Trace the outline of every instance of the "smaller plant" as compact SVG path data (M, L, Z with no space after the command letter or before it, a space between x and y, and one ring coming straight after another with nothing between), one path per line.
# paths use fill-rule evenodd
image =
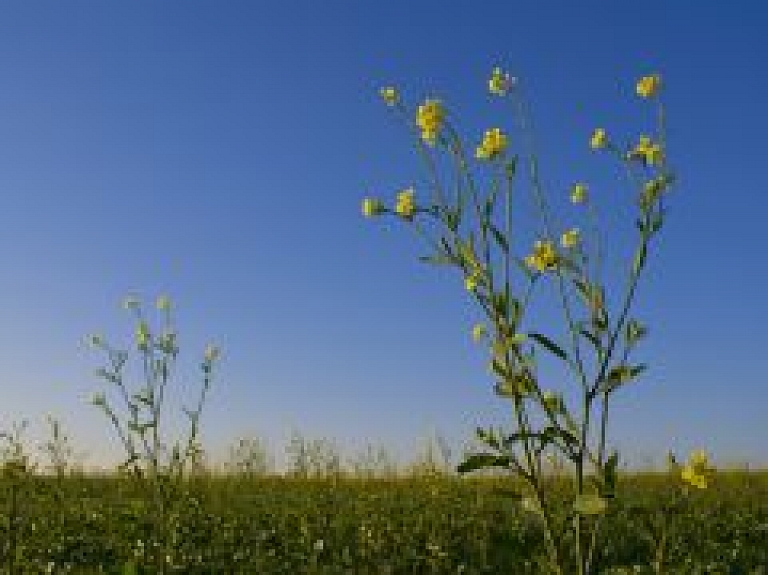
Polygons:
M28 421L24 420L20 423L14 422L10 431L0 432L0 479L7 489L6 524L4 528L6 536L4 545L0 549L0 563L4 565L7 573L13 574L18 572L19 567L23 565L25 549L23 543L24 519L26 515L25 507L30 489L29 481L35 470L35 465L31 460L25 449L22 437L28 426Z
M119 467L119 471L131 471L144 490L147 502L143 512L149 515L157 542L154 555L155 572L165 573L178 527L185 475L200 462L203 453L200 441L200 418L211 381L213 366L219 358L219 349L211 344L206 347L202 365L203 383L194 409L181 408L188 420L188 432L185 441L174 443L166 460L162 456L169 451L163 436L161 415L171 369L179 350L176 344L176 333L171 320L171 303L168 297L162 296L156 300L156 308L165 315L165 326L156 334L142 313L140 301L134 297L127 297L123 307L136 313L135 345L142 357L142 365L146 383L136 391L130 391L123 379L122 371L127 361L128 351L113 349L98 335L89 336L91 346L107 352L110 363L108 367L97 370L96 374L114 386L123 410L123 414L103 391L92 394L91 403L104 412L114 428L126 452L127 458Z

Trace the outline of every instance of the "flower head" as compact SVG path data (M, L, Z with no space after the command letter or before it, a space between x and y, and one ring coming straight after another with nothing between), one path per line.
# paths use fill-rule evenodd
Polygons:
M488 82L489 90L492 94L499 96L505 96L513 82L509 74L503 71L500 67L495 67L492 72L491 77Z
M551 270L555 268L558 258L557 253L552 242L548 240L546 241L536 241L534 245L534 251L524 259L528 266L540 272Z
M643 77L637 82L636 91L639 96L643 98L649 98L654 96L660 88L661 80L660 75L656 74Z
M439 131L444 121L445 112L441 102L435 99L427 99L417 110L416 122L421 131L421 138L430 145L434 145Z
M383 213L385 209L382 202L375 198L365 198L362 203L362 212L365 217L373 217Z
M122 304L124 309L135 309L140 306L140 302L138 298L133 295L125 297Z
M399 94L396 88L389 86L380 88L380 95L387 106L395 106L399 101Z
M471 274L466 277L464 281L465 281L465 290L472 292L477 288L478 284L478 276L475 274Z
M140 321L135 333L137 345L140 349L147 347L150 335L149 328L148 324L144 320Z
M682 467L681 476L683 481L701 489L707 488L709 476L715 471L709 465L707 452L701 450L697 450L692 452L686 465Z
M572 203L576 204L580 204L586 201L587 193L587 185L579 183L573 186L571 190L571 199Z
M204 354L205 361L209 363L215 361L219 358L220 354L220 349L216 346L212 344L208 344L205 349Z
M604 148L607 143L607 136L605 130L602 128L598 128L594 130L590 140L590 147L595 150Z
M479 159L484 159L489 160L494 158L501 154L506 149L507 143L507 136L501 132L500 128L493 128L486 131L481 144L476 151L476 157Z
M170 300L168 296L163 295L158 297L156 302L156 306L158 310L169 310L171 305Z
M480 341L484 337L487 335L487 328L485 324L481 323L478 323L473 326L472 331L472 339L476 342Z
M579 243L580 239L580 232L578 228L572 228L562 234L561 239L561 243L562 247L567 249L574 247Z
M412 187L410 187L398 193L396 203L395 212L405 219L410 220L412 219L415 212L414 191Z
M640 135L638 144L632 150L627 153L627 160L638 159L648 166L654 166L661 163L663 156L660 144L654 143L648 136Z

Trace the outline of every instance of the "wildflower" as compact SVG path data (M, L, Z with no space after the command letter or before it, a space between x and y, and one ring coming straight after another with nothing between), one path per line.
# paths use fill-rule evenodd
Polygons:
M106 395L102 392L96 392L89 395L88 400L89 403L95 406L106 405Z
M591 137L590 144L591 148L596 150L601 149L605 147L607 142L607 136L605 130L601 128L596 128Z
M414 191L412 187L410 187L398 193L396 203L395 212L399 215L408 220L412 219L415 212Z
M495 67L492 72L491 77L488 82L489 90L492 94L499 96L505 96L512 84L512 80L507 72L503 72L501 68Z
M706 452L702 450L696 450L691 453L687 464L682 469L681 476L684 481L700 489L706 489L708 484L708 477L714 470L709 467L708 456Z
M472 339L476 342L480 341L487 333L487 327L482 323L478 323L473 326L472 331Z
M572 228L562 234L561 239L561 244L563 248L571 248L575 246L579 243L580 239L580 232L578 228Z
M465 278L465 287L467 291L473 292L477 288L478 282L478 277L475 273Z
M435 99L427 99L424 103L418 107L416 121L417 125L421 130L421 138L430 145L434 145L439 131L444 121L444 109L441 102Z
M643 77L637 82L636 91L639 96L643 98L649 98L655 95L660 87L661 81L660 75L656 74Z
M144 320L140 321L135 333L137 342L137 346L141 349L146 347L150 336L148 324Z
M396 88L389 86L380 89L380 95L384 101L387 106L395 106L399 101L399 94Z
M553 243L548 241L536 241L534 245L534 250L532 254L528 255L525 259L526 264L537 271L542 272L553 269L557 263L557 255Z
M503 152L507 145L507 138L505 134L503 134L499 128L493 128L485 132L482 143L476 150L476 157L479 159L484 159L489 160L494 158Z
M542 403L544 408L549 411L557 413L564 410L563 400L561 395L557 393L550 391L544 391L542 394Z
M220 355L220 349L216 346L212 344L208 344L205 349L204 356L206 362L210 363L218 359Z
M158 310L166 310L170 309L170 300L167 296L163 295L158 297L156 302L156 306Z
M375 198L365 198L362 203L362 212L365 217L373 217L383 213L385 209L382 202Z
M124 298L123 303L123 309L135 309L139 307L140 303L139 299L136 297L131 295Z
M571 190L571 202L575 204L579 204L583 203L586 199L587 193L587 186L583 184L579 183L574 185Z
M629 151L626 157L630 160L635 159L640 159L646 165L652 166L657 165L662 161L662 151L660 145L652 142L648 136L641 135L638 143L633 150Z

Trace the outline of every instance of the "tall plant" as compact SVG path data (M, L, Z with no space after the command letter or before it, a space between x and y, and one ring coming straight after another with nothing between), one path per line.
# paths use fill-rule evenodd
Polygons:
M596 128L587 142L594 152L608 153L621 165L636 202L636 234L634 254L627 270L626 286L616 309L610 309L601 270L602 252L596 206L586 184L575 182L569 191L570 201L580 210L572 217L586 220L588 233L575 226L558 226L546 196L532 139L526 105L515 78L495 67L488 82L489 93L509 103L521 135L521 147L513 151L507 130L493 126L477 138L472 157L441 99L427 99L412 112L393 86L381 89L382 100L402 118L414 137L416 148L429 173L430 198L409 187L397 193L394 207L387 207L380 199L369 197L361 202L364 216L392 215L406 224L430 245L434 253L421 260L458 269L467 293L485 317L471 329L474 340L487 342L495 393L512 404L513 430L477 429L477 437L488 450L468 456L459 467L460 472L503 467L521 478L527 490L520 495L523 506L540 518L546 537L547 554L541 569L556 573L590 573L596 571L596 540L601 516L607 512L616 490L619 454L608 449L607 426L610 399L627 383L637 378L647 367L631 360L635 347L646 334L646 327L630 313L653 242L664 224L666 195L674 179L667 160L664 107L660 98L661 78L656 73L639 79L635 88L638 97L656 107L657 125L653 136L639 135L631 146L620 145L604 128ZM527 173L538 219L539 237L524 256L513 249L513 190L516 195L522 167ZM532 323L526 313L541 284L551 284L566 327L562 341ZM567 462L575 493L565 523L558 524L559 510L546 488L544 462L553 457ZM569 402L560 390L545 388L540 380L539 350L563 364L576 381L578 401Z

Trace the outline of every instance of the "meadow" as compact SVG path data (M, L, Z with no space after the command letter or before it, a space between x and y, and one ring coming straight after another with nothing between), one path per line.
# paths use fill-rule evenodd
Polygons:
M438 468L386 476L347 471L330 474L221 472L199 470L184 481L177 495L181 503L169 520L170 538L164 552L164 571L180 573L542 573L538 560L545 552L542 526L535 515L522 510L513 496L519 486L513 478L496 476L462 477ZM720 471L707 490L698 490L681 500L674 480L667 472L621 473L619 496L603 517L595 573L672 573L763 574L768 563L768 472ZM135 478L128 474L89 475L74 471L59 475L35 473L11 475L6 464L0 495L3 573L155 573L153 554L160 545L151 518L154 512ZM564 503L574 496L568 482L551 476L554 496ZM664 564L653 567L663 546Z

